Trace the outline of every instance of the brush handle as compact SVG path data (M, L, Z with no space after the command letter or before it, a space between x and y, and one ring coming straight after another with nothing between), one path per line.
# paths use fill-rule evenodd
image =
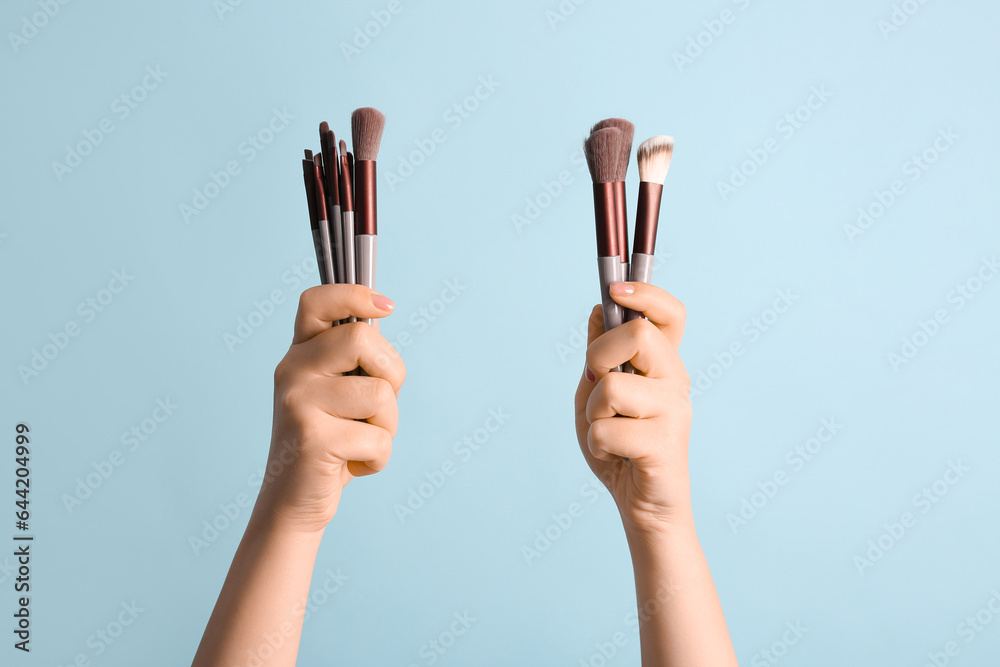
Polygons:
M622 264L618 255L608 257L598 257L598 265L605 332L623 324L624 314L622 306L612 299L609 289L612 283L621 281ZM620 367L611 370L617 371Z
M642 253L633 253L630 268L630 281L634 282L649 283L651 282L652 273L654 261L654 255ZM627 321L643 318L641 314L635 311L628 311Z
M346 210L342 212L343 223L342 232L344 243L342 246L342 256L344 260L344 269L343 282L346 284L356 284L355 271L355 256L353 244L349 240L354 238L354 231L355 227L353 210ZM346 320L352 322L358 321L352 316Z
M326 272L321 235L320 229L313 229L312 232L314 247L320 280L320 284L329 284L329 279Z
M325 274L324 284L328 284L334 281L335 273L333 259L333 250L331 242L329 224L327 220L319 219L319 231L322 256L322 264L323 268L320 274Z
M332 212L329 225L332 232L332 244L335 276L333 280L337 283L344 282L343 278L344 274L343 241L343 220L340 206L339 204L328 207Z
M356 270L357 283L373 289L375 288L377 245L377 235L371 234L359 234L354 237L357 261ZM374 327L374 319L364 319L363 321Z

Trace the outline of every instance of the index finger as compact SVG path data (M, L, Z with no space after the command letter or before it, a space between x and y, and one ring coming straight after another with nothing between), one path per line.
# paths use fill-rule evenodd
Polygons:
M294 329L293 344L304 342L331 328L334 323L352 316L362 319L385 317L393 311L394 304L390 299L367 287L361 285L341 284L317 285L303 291L300 298Z
M675 348L679 348L683 335L686 319L686 310L682 302L658 286L640 282L613 283L609 291L614 300L625 307L642 313L666 335ZM631 287L631 293L625 293Z

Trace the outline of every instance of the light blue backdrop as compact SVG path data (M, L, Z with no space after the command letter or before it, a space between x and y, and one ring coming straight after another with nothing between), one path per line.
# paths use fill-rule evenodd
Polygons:
M69 665L81 654L94 665L182 665L190 662L245 524L269 440L272 369L288 347L298 292L315 282L299 161L323 119L346 137L353 107L375 105L389 118L380 156L380 289L398 304L382 331L400 346L409 371L391 465L382 474L351 483L320 551L300 665L601 665L600 645L622 631L627 641L606 664L639 664L630 561L613 502L593 484L575 443L570 402L584 359L579 331L598 295L590 186L578 149L592 122L616 114L635 121L638 138L671 133L677 145L665 192L655 281L686 302L689 318L682 356L698 386L690 457L696 518L741 663L752 665L924 664L954 641L949 665L989 665L1000 652L1000 563L997 406L1000 236L995 206L1000 8L984 1L793 3L423 2L378 0L344 6L253 2L95 3L15 0L3 7L0 274L3 283L2 492L13 535L14 424L32 426L33 652L21 656L7 627L2 664ZM13 626L13 556L0 557L0 610ZM505 423L474 452L455 445L483 426L493 409ZM457 615L475 619L443 654L431 648ZM450 459L458 471L439 488L419 487ZM551 526L573 501L586 509L565 531ZM413 515L399 516L412 491L429 496ZM259 324L236 344L240 319Z

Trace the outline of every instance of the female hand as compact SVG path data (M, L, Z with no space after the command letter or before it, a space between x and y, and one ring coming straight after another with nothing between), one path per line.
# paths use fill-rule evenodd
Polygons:
M617 283L611 286L611 296L624 307L641 312L649 319L636 319L605 333L601 307L597 305L590 316L586 365L575 396L577 434L580 447L591 469L607 487L617 503L627 533L652 531L681 522L692 521L687 456L691 418L690 379L677 352L685 325L685 308L679 301L657 286L641 283ZM609 372L629 360L637 373Z
M405 367L395 348L374 327L362 322L331 325L352 315L358 318L380 318L388 315L394 306L389 299L364 286L337 284L312 287L301 294L291 347L275 369L274 418L268 465L255 511L300 531L322 531L336 512L342 489L355 477L377 473L388 463L398 418L396 399L405 378ZM368 376L347 374L359 366Z

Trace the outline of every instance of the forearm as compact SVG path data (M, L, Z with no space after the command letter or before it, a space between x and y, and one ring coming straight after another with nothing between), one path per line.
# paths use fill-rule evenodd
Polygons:
M722 610L709 569L695 531L693 518L688 515L670 524L650 530L633 530L627 533L635 575L643 667L736 667L737 663Z
M312 573L322 533L291 530L279 522L263 515L257 506L235 556L195 657L192 667L236 667L250 664L271 667L291 667L295 664Z

